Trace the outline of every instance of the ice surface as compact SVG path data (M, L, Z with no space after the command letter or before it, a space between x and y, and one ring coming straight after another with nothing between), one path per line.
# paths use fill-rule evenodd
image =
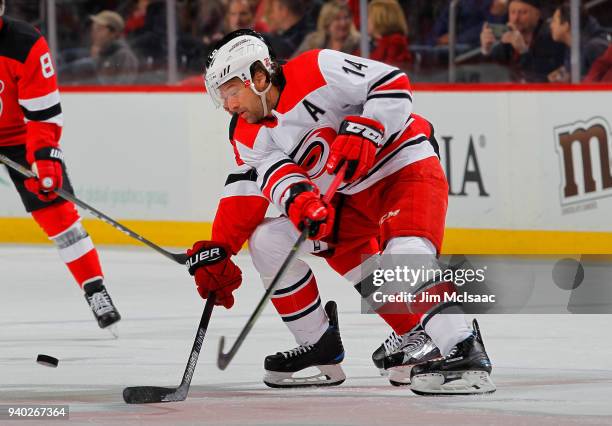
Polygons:
M108 424L305 425L506 424L519 425L612 424L612 315L481 315L479 320L494 367L493 379L499 388L492 396L423 398L415 395L406 388L395 388L379 375L370 360L371 353L391 331L377 316L360 314L360 302L355 290L318 259L310 261L316 271L323 300L335 299L339 306L341 330L347 354L343 365L348 380L340 387L304 390L272 390L262 383L264 355L296 346L294 341L270 305L226 371L217 370L215 361L219 336L225 335L231 344L261 295L263 289L247 255L237 257L245 278L232 311L215 308L187 401L177 403L133 406L122 402L122 388L137 385L177 386L182 376L203 306L185 269L147 249L100 249L108 289L124 318L119 325L120 338L116 340L97 327L80 290L76 287L52 246L3 246L0 252L0 404L69 404L71 424ZM59 358L57 369L41 366L34 361L39 352Z

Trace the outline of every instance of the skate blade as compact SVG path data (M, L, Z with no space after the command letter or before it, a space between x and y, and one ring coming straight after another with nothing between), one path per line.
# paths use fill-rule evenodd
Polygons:
M112 324L103 329L104 330L108 331L113 337L113 338L118 339L119 335L118 331L118 327L116 323L114 324Z
M267 370L263 380L266 385L273 388L285 388L308 387L337 386L344 382L346 377L340 365L330 365L312 366L320 371L319 373L308 376L300 377L294 377L294 375L300 372L276 372Z
M393 367L388 370L388 378L390 383L394 386L406 386L411 384L411 380L410 376L412 369L413 365L404 365L406 366Z
M497 388L486 371L466 371L461 373L461 377L450 381L441 373L432 373L417 375L412 377L411 390L418 395L467 395L486 394L495 392Z

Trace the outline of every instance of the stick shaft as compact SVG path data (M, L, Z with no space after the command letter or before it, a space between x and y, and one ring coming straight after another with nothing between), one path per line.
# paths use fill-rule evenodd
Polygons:
M64 199L72 202L90 213L94 216L112 226L116 229L148 246L159 253L172 260L178 263L184 264L188 258L186 254L180 253L172 253L164 249L111 218L102 212L96 209L63 189L59 188L53 191ZM35 174L20 164L1 154L0 155L0 162L28 178L36 178Z
M205 306L198 328L195 340L193 344L188 362L186 366L180 386L180 388L186 387L188 389L190 385L195 369L197 362L212 313L216 298L216 294L212 292L207 299Z

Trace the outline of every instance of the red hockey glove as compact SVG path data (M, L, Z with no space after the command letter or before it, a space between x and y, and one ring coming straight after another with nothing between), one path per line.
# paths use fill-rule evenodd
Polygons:
M318 240L326 236L332 231L334 216L334 211L333 207L325 203L320 196L319 191L310 184L305 182L300 182L289 187L289 196L285 206L287 214L294 225L301 231L305 224L309 224L309 239Z
M375 120L358 116L348 116L341 124L338 134L332 144L329 158L326 165L328 173L333 174L338 172L344 161L348 161L348 165L344 180L346 182L353 182L366 174L373 165L376 153L376 148L383 142L384 129L383 125L379 122Z
M30 162L32 170L39 178L29 178L25 180L25 186L27 190L35 194L41 200L47 202L53 201L58 195L52 191L62 187L63 181L63 156L62 152L59 148L48 147L37 150L33 155L28 154L28 162Z
M207 298L210 292L216 292L216 305L221 305L228 309L232 307L234 303L234 299L232 292L239 287L242 281L241 271L238 266L233 263L230 258L230 250L228 245L213 241L200 241L193 244L193 249L188 249L186 254L190 257L187 263L189 273L194 276L198 292L203 299Z

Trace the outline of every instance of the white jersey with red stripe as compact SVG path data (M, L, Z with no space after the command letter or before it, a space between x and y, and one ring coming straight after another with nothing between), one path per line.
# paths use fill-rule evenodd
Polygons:
M334 177L326 173L325 168L331 145L342 122L349 115L359 115L379 121L385 127L384 138L377 151L375 163L365 176L353 183L341 185L338 192L350 195L360 192L411 163L437 155L437 146L429 142L432 126L422 118L412 113L412 93L408 76L397 68L378 62L330 50L313 50L296 57L283 66L284 83L280 88L280 98L270 117L252 125L241 117L233 116L229 135L240 168L229 176L213 227L213 239L223 240L238 249L262 219L268 202L273 202L284 213L288 187L299 182L309 181L324 193ZM242 224L240 230L231 222L239 217ZM251 212L245 223L244 211Z

